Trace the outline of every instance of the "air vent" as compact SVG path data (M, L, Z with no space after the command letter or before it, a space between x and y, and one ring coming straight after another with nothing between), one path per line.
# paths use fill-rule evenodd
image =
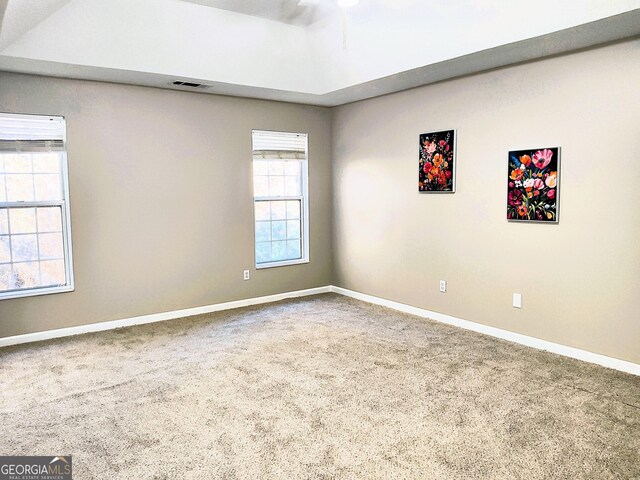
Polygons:
M180 81L175 81L171 83L173 84L171 85L193 88L206 88L207 86L202 84L190 82Z

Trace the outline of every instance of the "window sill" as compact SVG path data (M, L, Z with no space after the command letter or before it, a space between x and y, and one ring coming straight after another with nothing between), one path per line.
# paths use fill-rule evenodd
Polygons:
M256 270L279 267L287 266L304 264L309 263L309 258L305 259L291 260L277 262L273 262L261 264L256 264Z
M74 291L74 285L66 285L68 286L54 287L49 287L30 289L29 290L15 291L0 293L0 301L2 300L15 299L19 298L36 296L52 294L62 293Z

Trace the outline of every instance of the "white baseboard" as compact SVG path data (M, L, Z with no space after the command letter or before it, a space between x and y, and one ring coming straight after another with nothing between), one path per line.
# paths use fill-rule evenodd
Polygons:
M33 342L113 329L162 321L233 309L247 306L270 303L286 299L332 292L370 303L383 306L403 312L509 341L542 350L640 376L640 365L575 348L485 325L370 295L335 286L324 286L314 288L210 305L128 318L59 329L0 338L0 347Z
M331 286L329 291L370 303L383 306L406 313L434 320L443 323L470 330L523 345L550 352L632 374L640 376L640 365L575 348L485 325L416 307L370 295L357 292L340 287Z
M215 312L254 305L270 303L286 299L331 292L331 286L313 288L241 300L165 312L91 324L7 337L0 338L0 347L33 342L113 329L130 326L157 322Z

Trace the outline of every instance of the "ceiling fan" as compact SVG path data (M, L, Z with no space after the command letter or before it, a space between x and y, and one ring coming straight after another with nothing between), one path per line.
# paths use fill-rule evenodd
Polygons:
M330 1L335 1L335 4L340 8L340 12L342 28L342 39L343 49L347 49L347 9L354 6L358 5L360 0L329 0ZM324 0L301 0L298 3L299 6L305 6L316 7Z

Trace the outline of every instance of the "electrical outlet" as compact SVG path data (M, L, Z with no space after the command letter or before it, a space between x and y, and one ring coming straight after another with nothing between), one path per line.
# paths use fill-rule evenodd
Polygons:
M446 291L446 281L444 280L440 280L439 285L439 291L443 293L447 292Z
M522 295L519 293L513 293L513 299L512 304L514 308L522 308Z
M248 270L244 270L243 274L243 278L246 282L246 280L250 280L250 271Z

